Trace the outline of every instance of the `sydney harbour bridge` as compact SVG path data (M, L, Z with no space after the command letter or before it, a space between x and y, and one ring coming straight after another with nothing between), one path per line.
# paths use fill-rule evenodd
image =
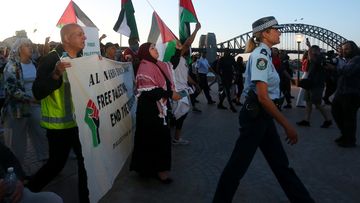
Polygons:
M297 53L302 52L307 48L305 43L307 37L312 45L317 45L325 51L334 50L344 42L348 40L336 33L324 28L312 25L295 23L290 24L282 24L284 27L278 30L282 33L280 44L275 46L281 50L285 50L289 53ZM217 43L216 38L214 33L209 33L200 37L199 48L192 49L195 52L201 52L206 50L208 54L207 53L209 61L214 61L211 59L215 59L217 52L223 52L225 48L229 48L232 53L239 54L244 53L246 43L252 35L251 31L248 32L223 42Z

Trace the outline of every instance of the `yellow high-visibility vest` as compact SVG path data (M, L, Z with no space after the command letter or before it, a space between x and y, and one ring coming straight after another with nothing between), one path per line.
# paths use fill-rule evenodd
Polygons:
M50 129L66 129L78 126L77 125L74 116L74 110L71 98L70 85L67 79L66 71L63 75L63 81L61 87L53 92L45 98L41 100L41 117L40 124L43 128Z

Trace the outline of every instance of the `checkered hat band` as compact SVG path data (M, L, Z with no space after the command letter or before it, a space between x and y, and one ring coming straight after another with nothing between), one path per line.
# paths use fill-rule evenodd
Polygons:
M278 23L276 19L272 19L274 20L269 21L254 28L253 29L253 33L255 33L261 31L274 25L277 25Z

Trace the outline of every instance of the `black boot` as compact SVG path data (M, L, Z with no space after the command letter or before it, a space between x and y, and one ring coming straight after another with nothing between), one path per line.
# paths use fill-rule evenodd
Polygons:
M323 128L327 128L331 126L332 125L332 121L330 120L326 120L328 121L324 121L324 123L319 127Z
M217 106L218 109L228 109L224 106L223 105L223 104L219 103Z

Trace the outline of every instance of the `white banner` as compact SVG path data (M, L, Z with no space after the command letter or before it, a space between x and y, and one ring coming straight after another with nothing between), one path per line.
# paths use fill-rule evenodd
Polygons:
M100 50L100 44L99 40L98 29L95 27L82 27L83 30L85 34L86 38L85 42L85 46L83 50L83 54L84 56L88 56L96 54L97 55L101 55Z
M71 86L71 90L80 137L88 180L89 196L91 202L97 202L111 188L116 177L120 171L128 157L132 149L133 139L133 134L135 127L135 121L136 99L134 95L134 75L131 63L121 63L104 58L100 60L97 55L65 60L70 60L72 67L67 69L67 73Z

